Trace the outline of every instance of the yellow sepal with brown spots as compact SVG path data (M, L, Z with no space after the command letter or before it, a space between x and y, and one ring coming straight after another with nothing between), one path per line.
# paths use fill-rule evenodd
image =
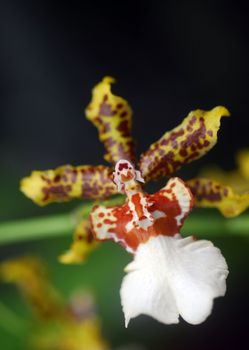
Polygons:
M183 164L188 163L205 155L217 142L217 133L219 129L221 117L230 115L229 111L224 106L218 106L209 111L200 110L200 109L190 112L180 125L170 131L165 133L158 141L152 144L146 152L141 155L140 162L140 170L146 181L155 180L165 176L169 176L180 168Z
M100 165L98 166L93 166L87 165L74 167L70 165L64 165L53 170L41 171L33 171L29 177L22 179L20 188L23 193L37 204L43 206L52 202L62 202L77 198L101 199L105 199L118 192L117 191L116 187L112 180L112 169L108 167Z
M121 97L114 95L111 91L111 85L115 80L110 77L105 77L99 84L95 86L92 92L92 99L86 110L86 116L98 129L100 141L104 144L106 150L105 159L112 164L115 164L118 160L123 159L134 161L134 143L131 135L132 121L132 111L127 101Z
M249 191L244 193L236 193L232 187L223 184L214 180L209 179L205 178L194 178L186 182L193 194L194 198L194 203L197 207L201 207L216 208L226 217L234 217L239 215L249 207Z
M59 259L60 262L66 264L77 264L84 263L90 253L97 248L99 244L93 238L92 234L90 230L90 222L87 220L82 220L78 225L75 230L73 242L70 247L70 249L60 256Z
M58 318L62 316L62 301L60 296L50 284L48 280L46 271L43 265L39 259L32 257L23 257L19 258L11 259L0 264L0 280L7 283L14 283L18 288L36 315L41 319L45 319Z

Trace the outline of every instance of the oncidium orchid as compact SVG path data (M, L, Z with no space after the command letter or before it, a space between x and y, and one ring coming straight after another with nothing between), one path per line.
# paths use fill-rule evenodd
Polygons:
M213 298L224 295L226 290L225 280L228 272L226 263L218 248L214 247L211 242L204 240L197 241L194 237L182 238L179 233L185 218L193 207L193 196L188 188L180 178L171 178L165 187L156 193L150 195L143 192L138 181L143 181L140 172L136 171L130 162L120 159L115 168L114 179L118 186L127 196L127 202L121 206L114 207L98 206L94 207L90 216L93 235L98 240L111 239L121 244L134 255L134 260L124 269L128 274L124 279L120 291L126 327L131 319L141 314L147 314L166 324L179 323L179 313L186 321L192 324L202 323L210 313L212 308Z
M49 281L44 264L38 259L34 257L20 257L5 261L0 264L0 281L8 283L15 283L28 304L33 311L35 317L32 321L32 327L26 347L36 350L108 350L110 348L106 341L102 336L100 322L96 315L94 302L91 294L83 290L73 293L69 301L65 302L62 296Z
M165 187L153 194L148 194L143 191L142 184L154 180L170 176L184 164L199 158L209 151L217 142L217 134L222 116L230 116L226 107L218 106L209 111L197 110L190 112L180 125L166 133L145 152L141 156L137 167L135 166L134 143L131 136L132 114L130 106L123 98L113 95L111 91L112 78L106 77L93 90L93 98L86 110L86 116L98 128L99 136L107 151L105 159L115 167L115 171L110 167L101 165L95 166L63 166L49 171L35 171L21 182L21 190L38 205L45 205L52 202L67 201L74 198L105 199L119 192L124 193L127 198L123 204L112 206L96 204L90 213L90 224L80 223L84 229L75 237L75 241L69 252L61 258L65 262L77 262L84 259L88 248L92 249L92 242L110 239L121 244L135 259L124 269L127 273L121 287L121 301L127 326L130 319L142 314L147 314L166 324L178 323L180 314L188 323L195 324L203 322L211 312L214 298L224 295L226 290L227 265L219 250L211 242L204 240L197 240L192 236L183 239L180 234L180 230L186 217L196 200L188 187L179 177L170 178ZM213 206L211 198L207 206Z

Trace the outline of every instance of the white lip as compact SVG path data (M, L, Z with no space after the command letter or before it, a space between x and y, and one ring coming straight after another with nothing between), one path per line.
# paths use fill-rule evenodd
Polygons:
M130 319L142 314L150 315L159 321L166 324L173 324L179 322L179 315L181 315L186 322L193 324L198 324L203 322L211 313L213 304L213 299L224 295L226 291L226 278L228 274L227 264L219 249L213 246L212 242L205 240L195 241L192 237L182 238L179 234L173 237L161 236L153 237L149 241L139 246L135 254L134 260L127 266L125 270L128 274L124 277L120 292L123 309L125 316L125 323L127 328Z

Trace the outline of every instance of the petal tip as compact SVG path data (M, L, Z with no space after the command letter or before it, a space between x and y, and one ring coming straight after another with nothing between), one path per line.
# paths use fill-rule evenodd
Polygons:
M213 111L211 112L216 112L219 116L226 117L232 116L231 115L231 114L227 108L223 106L217 106L213 108L210 112Z
M128 328L128 326L130 322L130 317L125 316L125 328Z
M81 258L81 259L75 255L72 251L69 250L64 253L58 256L58 261L63 264L67 265L74 264L80 264L85 262L85 259Z
M43 187L44 183L40 175L40 171L33 171L29 177L27 177L23 178L20 182L20 190L25 196L29 198L37 204L42 206L43 204L41 201L42 194L41 189Z
M110 85L111 84L115 83L116 81L116 79L110 76L106 76L102 79L102 83Z

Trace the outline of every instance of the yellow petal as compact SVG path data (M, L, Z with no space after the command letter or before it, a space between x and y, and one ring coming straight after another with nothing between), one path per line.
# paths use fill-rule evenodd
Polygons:
M70 249L60 256L59 259L60 262L66 264L77 264L84 263L89 253L90 253L97 248L98 244L95 240L94 242L90 229L90 224L88 220L82 220L78 225L75 231L73 243L71 245Z
M159 178L170 175L179 169L184 163L188 163L203 156L205 154L217 143L217 133L219 129L221 117L230 115L229 111L224 106L218 106L209 111L197 110L190 112L180 125L170 131L165 133L158 141L152 144L146 152L141 155L140 164L140 169L146 181L159 179Z
M91 319L86 319L82 321L76 322L58 322L43 324L43 328L33 334L32 335L31 344L31 348L37 350L98 350L106 350L110 349L109 345L103 337L99 320L95 318Z
M33 171L30 176L21 180L21 190L27 197L31 199L37 204L42 206L52 202L59 202L68 201L75 198L81 198L100 199L107 198L118 191L112 180L112 171L109 167L103 166L93 166L87 165L74 167L70 165L64 165L53 170L41 171Z
M20 258L13 259L3 262L0 266L0 276L1 280L7 283L14 283L19 289L28 303L39 318L43 319L56 318L62 314L61 301L60 297L55 290L50 284L47 278L46 272L42 264L38 259L31 257L22 257Z
M249 149L245 149L240 151L239 151L236 158L238 164L239 170L241 174L248 182L249 185Z
M111 91L111 84L114 83L114 79L110 77L105 77L99 84L95 86L92 92L92 100L86 109L86 117L97 127L99 134L99 139L104 145L107 153L106 153L104 158L110 163L115 164L120 159L125 159L134 161L134 144L131 136L132 120L132 111L127 101L121 97L113 95Z
M236 194L242 194L248 192L249 192L249 181L243 176L239 170L225 171L222 169L216 166L208 166L203 168L199 174L199 177L214 180L224 185L224 186L228 186L232 188Z
M194 196L195 201L194 202L196 206L201 207L217 208L224 216L229 217L234 217L240 214L249 207L249 192L238 194L229 186L224 185L214 180L209 179L205 178L194 178L186 182L190 188Z

